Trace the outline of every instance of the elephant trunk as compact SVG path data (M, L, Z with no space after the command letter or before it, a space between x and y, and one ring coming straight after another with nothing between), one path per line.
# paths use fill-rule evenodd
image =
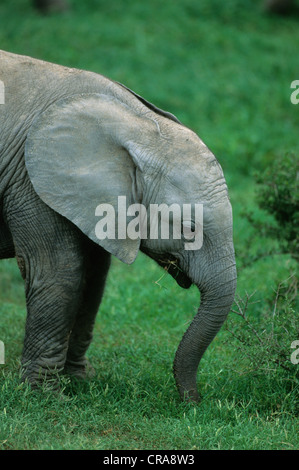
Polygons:
M183 337L176 352L174 363L174 375L180 396L183 400L199 402L200 398L197 389L196 380L196 376L199 363L205 351L223 324L229 312L234 299L236 284L236 275L235 262L229 266L227 266L219 273L212 280L214 288L209 287L203 288L198 286L201 292L201 302L198 311L189 327Z

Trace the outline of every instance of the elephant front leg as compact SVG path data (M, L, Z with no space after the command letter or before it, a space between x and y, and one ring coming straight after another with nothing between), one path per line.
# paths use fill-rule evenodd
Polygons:
M89 240L86 240L85 257L85 273L82 298L80 304L72 330L69 342L67 357L64 370L65 373L76 378L82 379L90 377L94 375L94 370L90 364L86 357L86 352L92 340L95 320L102 298L107 275L110 265L110 254Z
M23 352L22 357L23 379L27 379L31 384L38 384L46 379L48 383L53 381L54 387L57 380L57 376L64 368L69 344L69 340L74 323L78 305L81 301L82 283L82 263L73 259L75 255L69 256L66 252L57 254L61 257L52 265L53 250L47 254L42 253L42 258L35 262L25 259L27 316ZM36 273L36 264L43 265L42 270L38 268Z
M74 321L74 317L79 299L78 293L65 283L60 276L55 276L55 280L51 279L51 285L49 285L49 279L45 278L41 279L43 286L41 287L38 282L33 282L28 290L27 303L27 315L25 335L22 359L22 380L27 379L31 384L35 385L45 381L50 382L57 383L57 374L61 373L65 364L70 335Z
M83 235L70 223L54 212L40 201L35 199L30 205L24 206L22 212L18 212L15 205L14 210L8 213L8 222L15 246L18 263L25 281L25 286L27 313L22 361L22 378L35 386L45 381L57 383L57 374L63 370L66 359L70 335L74 324L77 311L82 298L84 256L82 239Z
M12 258L15 256L15 252L14 247L12 236L6 224L0 214L0 259L5 259Z

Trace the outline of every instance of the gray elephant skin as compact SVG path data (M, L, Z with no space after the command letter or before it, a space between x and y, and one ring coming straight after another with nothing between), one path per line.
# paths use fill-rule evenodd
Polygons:
M94 323L102 297L112 254L125 263L132 264L140 249L171 274L182 287L197 286L200 292L200 307L178 346L173 365L174 376L181 399L199 401L196 378L199 361L226 318L234 299L236 284L236 272L232 230L232 211L226 184L221 167L213 154L195 133L180 123L175 116L158 108L122 85L96 73L64 67L28 57L0 51L0 77L4 92L0 112L0 259L16 257L24 281L27 313L22 359L22 378L37 387L41 381L53 381L59 372L84 377L88 369L86 353L92 339ZM203 206L203 239L201 249L186 249L186 237L163 237L123 236L100 238L94 233L98 219L95 210L99 204L108 204L115 209L115 217L121 216L117 203L119 196L125 197L127 205L140 204L147 209L152 205ZM182 221L182 227L190 227L191 235L196 232L191 210L190 215ZM170 225L175 222L169 217Z

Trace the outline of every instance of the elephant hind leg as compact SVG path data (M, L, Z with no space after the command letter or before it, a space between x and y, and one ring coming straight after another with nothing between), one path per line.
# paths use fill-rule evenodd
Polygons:
M85 259L85 276L83 282L83 290L81 300L69 341L69 345L64 372L77 378L83 378L90 377L94 372L85 355L93 336L93 330L96 317L102 298L108 271L110 266L110 254L106 251L86 238Z

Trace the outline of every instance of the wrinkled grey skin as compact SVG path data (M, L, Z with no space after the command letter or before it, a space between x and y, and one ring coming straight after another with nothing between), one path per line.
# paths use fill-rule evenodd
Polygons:
M0 104L0 258L16 257L25 285L27 316L22 362L25 378L33 384L64 371L83 377L87 368L85 353L90 343L95 319L101 300L112 253L126 263L132 263L140 249L168 270L181 286L187 288L193 283L199 288L201 299L199 310L182 339L175 356L174 375L182 399L198 401L196 374L200 359L226 318L234 298L236 283L236 274L232 232L232 213L226 185L220 165L198 136L184 126L173 116L157 108L121 85L97 74L64 67L0 51L0 78L5 86L5 104ZM95 236L95 207L102 202L115 204L118 195L126 195L129 204L139 202L148 207L152 203L204 204L204 236L202 249L185 251L184 240L128 240L98 240Z

